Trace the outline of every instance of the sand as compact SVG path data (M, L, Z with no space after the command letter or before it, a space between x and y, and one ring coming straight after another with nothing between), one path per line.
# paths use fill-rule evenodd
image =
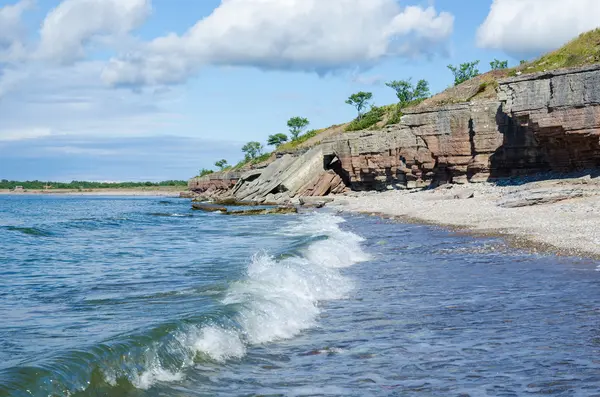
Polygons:
M600 258L600 183L599 178L592 179L588 177L579 179L537 182L514 186L503 187L490 184L472 184L465 186L440 187L436 189L415 192L401 191L392 191L380 193L352 193L344 197L339 197L328 207L343 211L364 213L389 217L397 217L401 220L435 224L483 235L504 236L511 243L523 248L551 250L558 254ZM553 203L549 203L513 208L505 208L500 205L507 203L522 202L527 199L543 197L554 197L564 195L583 196Z

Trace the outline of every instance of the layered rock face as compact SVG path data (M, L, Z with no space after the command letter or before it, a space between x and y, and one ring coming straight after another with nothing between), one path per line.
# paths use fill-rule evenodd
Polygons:
M501 143L503 139L496 122L500 103L496 101L475 104L465 103L405 114L400 124L389 126L381 131L367 131L345 134L326 142L328 156L339 159L353 189L358 190L380 190L384 188L411 188L449 182L465 183L469 180L479 180L487 178L489 174L489 159Z
M344 134L325 142L325 160L336 159L340 161L339 174L355 190L376 190L434 185L451 182L458 183L476 182L545 171L568 171L600 167L600 66L521 76L500 81L497 100L454 104L436 108L408 110L399 124L390 126L381 131L366 131Z
M498 90L498 95L503 104L502 123L503 141L491 160L493 177L527 173L545 170L567 171L600 167L600 64L590 67L556 71L527 76L521 76L501 81Z
M222 195L226 195L236 184L242 175L238 172L215 172L215 173L200 177L193 178L188 181L188 189L193 192L207 198L214 197L218 197Z
M190 181L190 189L198 193L215 192L221 195L232 195L239 200L268 201L283 201L300 196L319 196L341 192L349 188L356 190L378 190L412 188L449 183L477 182L544 171L570 171L600 167L600 65L590 67L519 76L499 81L497 99L467 102L429 108L419 107L406 111L399 124L387 126L382 130L345 133L328 138L321 144L302 154L284 154L263 170L253 170L243 175L214 175Z

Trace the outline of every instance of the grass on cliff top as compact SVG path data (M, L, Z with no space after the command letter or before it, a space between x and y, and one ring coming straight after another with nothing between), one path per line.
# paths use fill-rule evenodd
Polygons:
M310 139L318 135L327 129L320 129L316 130L314 129L307 132L300 136L296 140L285 143L277 147L277 151L280 152L293 151L301 145Z
M516 75L518 71L526 74L554 70L564 68L580 67L600 63L600 28L582 34L573 40L557 50L544 55L537 59L514 68L512 74Z
M270 159L274 152L267 152L269 153L265 153L258 157L254 159L244 159L234 166L227 169L225 170L229 171L231 170L236 171L241 169L247 166L257 165L266 161Z

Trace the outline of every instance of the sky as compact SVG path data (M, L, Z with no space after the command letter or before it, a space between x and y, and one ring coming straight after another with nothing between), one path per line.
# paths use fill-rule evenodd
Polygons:
M241 147L248 141L266 142L268 135L287 132L286 120L297 115L310 119L310 128L321 128L351 120L356 110L344 102L353 92L372 91L375 105L395 103L395 94L384 82L403 79L428 79L433 94L450 86L454 78L446 66L480 59L480 72L486 72L492 59L508 60L511 66L561 46L576 35L599 26L600 0L200 0L0 0L0 179L69 181L74 180L117 181L188 179L223 157L233 165L243 158Z

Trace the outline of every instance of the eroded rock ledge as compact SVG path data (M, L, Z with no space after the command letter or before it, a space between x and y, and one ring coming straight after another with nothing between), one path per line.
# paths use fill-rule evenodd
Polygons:
M236 177L223 175L219 177L190 181L190 190L202 194L230 195L240 200L283 202L299 196L322 196L351 189L356 191L416 188L442 184L478 182L548 171L562 172L600 168L600 64L596 66L520 76L499 81L496 99L460 103L437 107L407 110L400 123L386 127L382 130L347 133L331 137L305 153L283 155L262 170L253 170Z

